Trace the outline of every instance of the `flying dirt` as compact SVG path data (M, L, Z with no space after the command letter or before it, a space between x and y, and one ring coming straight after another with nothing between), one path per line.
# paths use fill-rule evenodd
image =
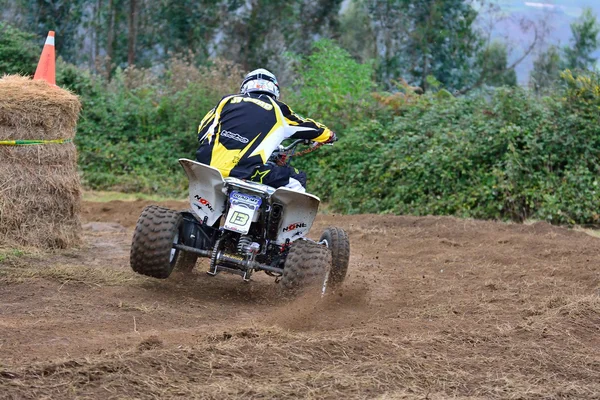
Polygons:
M178 273L163 281L135 274L128 265L133 227L147 201L83 203L84 246L49 254L3 251L0 255L0 399L80 398L193 399L251 398L378 399L419 398L423 399L600 398L600 239L582 232L540 223L523 225L440 217L416 217L381 215L318 215L311 232L317 235L330 225L340 226L350 235L351 255L347 278L341 288L320 301L312 298L282 299L272 278L257 272L248 284L228 275L207 276L208 261L199 261L192 274ZM165 202L160 205L173 209L187 208L188 202Z

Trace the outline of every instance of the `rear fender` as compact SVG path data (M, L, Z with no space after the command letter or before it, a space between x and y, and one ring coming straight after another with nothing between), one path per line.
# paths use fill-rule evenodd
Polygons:
M211 227L220 218L224 211L227 197L223 192L224 180L221 173L217 169L201 163L187 159L179 159L179 161L185 171L189 181L189 198L191 209L198 217L202 222L206 218L206 223Z
M276 240L276 244L284 244L288 238L292 242L305 236L309 231L317 214L320 201L318 197L311 194L298 192L287 188L281 187L276 190L272 196L272 202L282 203L283 207L283 212Z

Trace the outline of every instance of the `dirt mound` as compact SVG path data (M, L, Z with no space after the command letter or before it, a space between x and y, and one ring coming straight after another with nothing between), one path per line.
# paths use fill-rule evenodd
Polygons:
M158 202L144 200L128 201L116 201L106 202L86 202L82 211L82 218L89 222L115 222L126 227L134 227L144 207ZM188 201L169 201L160 203L162 206L176 210L188 209L190 206Z
M452 398L598 398L600 388L600 264L600 239L548 224L520 225L450 218L361 215L351 216L319 216L312 231L315 238L325 226L338 225L349 231L352 249L348 278L341 290L320 302L306 297L292 301L280 299L272 279L257 273L249 285L234 276L222 275L212 278L203 273L208 264L200 263L191 275L178 274L160 282L131 273L127 262L133 224L146 202L110 203L84 205L88 221L102 221L85 232L86 248L43 257L5 255L0 268L0 348L0 392L8 399L124 397L151 398L372 398L376 399L419 398L441 399ZM187 202L165 204L172 209L186 208ZM128 227L124 233L115 223Z

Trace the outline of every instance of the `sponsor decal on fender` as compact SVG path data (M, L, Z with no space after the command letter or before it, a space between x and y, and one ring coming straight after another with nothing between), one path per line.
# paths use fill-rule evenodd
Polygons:
M283 232L289 232L298 229L307 227L307 224L305 223L293 223L288 226L283 228Z
M215 211L211 204L205 199L197 195L194 196L194 197L198 202L201 206L202 205L209 209L212 213L213 212Z

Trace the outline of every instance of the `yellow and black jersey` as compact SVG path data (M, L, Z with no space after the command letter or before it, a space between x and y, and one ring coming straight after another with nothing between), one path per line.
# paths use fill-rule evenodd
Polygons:
M306 139L318 142L327 142L333 133L325 126L312 120L299 117L285 104L266 95L252 94L226 96L204 118L200 124L198 134L200 145L195 158L200 162L219 169L223 177L250 178L257 168L265 164L272 153L285 138Z

